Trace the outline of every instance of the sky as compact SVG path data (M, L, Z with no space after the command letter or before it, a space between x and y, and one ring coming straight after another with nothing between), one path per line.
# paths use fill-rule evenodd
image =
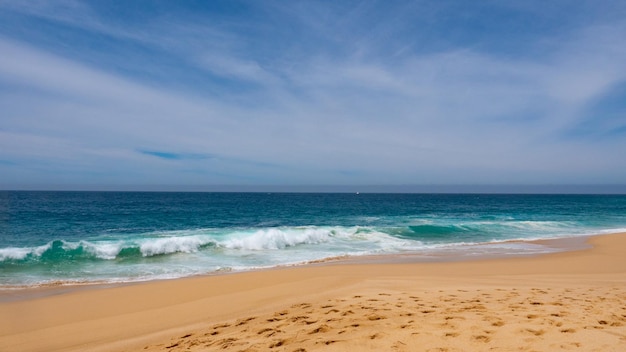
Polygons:
M626 1L506 1L394 1L15 1L0 0L0 189L99 189L231 187L272 187L437 185L626 185Z

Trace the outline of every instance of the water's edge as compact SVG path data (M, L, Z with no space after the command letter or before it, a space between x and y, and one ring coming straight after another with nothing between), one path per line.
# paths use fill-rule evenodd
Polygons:
M148 284L152 282L179 280L201 277L208 277L224 275L235 275L247 272L279 270L284 269L294 269L309 266L346 265L372 265L436 263L493 260L509 258L534 257L559 253L587 250L593 248L589 241L592 237L614 235L620 233L602 233L602 234L534 240L515 240L506 242L513 243L538 245L548 249L542 253L523 253L499 254L491 252L472 256L459 255L462 251L425 257L422 253L396 253L361 256L346 256L329 258L290 265L279 265L271 267L236 271L220 271L169 279L158 279L143 281L119 282L85 282L81 283L69 282L57 282L53 284L22 286L0 287L0 303L23 301L73 293L79 291ZM475 246L490 245L490 243L476 244Z

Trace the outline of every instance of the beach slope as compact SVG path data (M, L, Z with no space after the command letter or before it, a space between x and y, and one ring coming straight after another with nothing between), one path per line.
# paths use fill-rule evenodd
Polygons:
M52 288L20 294L4 292L0 305L0 346L7 351L200 351L222 350L245 351L340 351L351 350L404 351L539 350L623 351L626 344L626 233L589 237L590 249L530 257L430 263L334 263L110 287Z

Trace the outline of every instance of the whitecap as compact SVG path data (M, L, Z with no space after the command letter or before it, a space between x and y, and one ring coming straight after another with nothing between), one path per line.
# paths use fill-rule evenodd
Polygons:
M13 260L21 260L25 258L26 258L26 256L32 252L32 249L28 248L23 248L7 247L9 248L4 248L0 249L0 261Z
M262 229L249 233L234 233L232 238L219 242L219 246L230 249L255 250L276 250L303 244L316 244L329 242L335 233L327 229L315 227L307 227L305 228L278 228Z
M201 246L211 243L213 240L208 240L199 236L189 236L185 237L174 237L153 239L145 241L139 245L140 252L146 257L150 256L175 253L179 252L186 253L190 253L198 251Z

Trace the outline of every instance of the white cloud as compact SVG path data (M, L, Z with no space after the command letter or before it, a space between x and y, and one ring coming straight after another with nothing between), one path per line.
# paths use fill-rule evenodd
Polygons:
M626 53L622 46L624 25L587 28L568 40L549 44L545 54L525 57L509 57L463 48L397 57L390 61L369 53L378 51L376 37L360 43L368 48L353 55L333 54L302 55L290 65L279 65L281 57L275 56L269 67L261 63L260 54L238 42L238 36L200 25L187 28L185 33L198 33L172 40L185 29L179 22L151 22L157 29L152 34L107 26L102 22L92 26L74 16L55 18L129 40L155 45L181 60L213 74L231 80L235 88L212 95L200 89L193 92L155 84L49 52L6 37L0 38L0 84L16 88L0 97L2 138L0 158L32 163L56 160L99 170L115 169L120 183L128 171L128 181L140 181L138 174L163 183L188 182L334 183L531 182L553 182L561 177L578 183L597 179L595 167L611 171L603 176L606 181L626 176L626 166L615 151L626 146L618 140L607 144L562 141L563 131L580 121L584 108L613 85L626 79ZM210 160L161 160L140 154L138 150L220 156ZM162 34L177 28L173 33L158 44ZM202 33L213 33L205 43L200 38ZM255 83L255 89L236 89L250 83Z
M229 78L233 78L248 81L253 81L267 84L269 80L274 80L273 76L261 67L257 62L250 60L243 60L233 56L223 56L211 54L205 54L199 61L200 66L205 69L216 75Z

